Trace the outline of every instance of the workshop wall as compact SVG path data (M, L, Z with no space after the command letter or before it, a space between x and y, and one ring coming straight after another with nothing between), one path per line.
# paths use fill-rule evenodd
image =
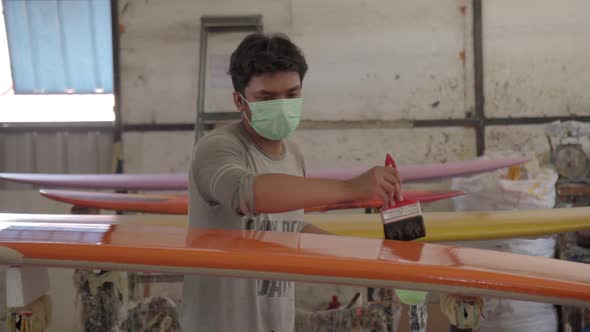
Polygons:
M471 45L469 12L460 9L471 1L419 1L399 3L383 0L366 2L350 1L324 1L320 7L315 1L299 0L198 1L178 0L171 2L141 1L119 1L120 23L125 27L121 38L121 69L123 109L126 123L165 122L192 122L194 118L197 84L200 19L201 15L262 14L265 32L285 32L305 51L310 67L309 76L305 83L306 118L336 120L463 117L465 109L472 108L473 103L465 86L471 86L470 80L465 83L469 66L462 61L462 51Z
M586 63L590 56L590 44L588 40L587 32L590 28L590 2L582 0L569 0L559 4L549 0L524 0L516 2L506 0L484 1L483 23L485 95L485 109L488 117L525 117L590 115L590 66Z
M305 51L311 69L304 83L304 118L308 120L344 120L351 121L449 118L461 118L473 110L473 72L469 56L472 51L470 1L417 1L409 3L382 1L361 2L349 0L323 2L321 6L306 0L278 1L251 0L238 2L218 1L176 1L172 2L136 1L119 1L120 22L125 29L121 37L121 78L123 119L127 123L193 123L196 110L200 17L204 15L263 14L264 32L285 32ZM328 130L310 129L298 133L297 138L307 156L309 167L341 166L345 160L358 165L381 164L384 151L395 152L399 158L413 162L459 160L475 156L473 130L440 128L417 131L428 133L423 139L408 130L358 130L354 123ZM184 171L181 165L187 165L193 138L192 133L128 133L124 135L126 171ZM228 54L241 39L234 36L212 35L209 43L207 99L207 111L231 111L231 81L223 71ZM452 145L442 148L450 136L464 147ZM326 142L319 152L318 139ZM350 151L350 144L356 144L355 151ZM335 144L346 139L349 144ZM402 138L405 144L396 144Z

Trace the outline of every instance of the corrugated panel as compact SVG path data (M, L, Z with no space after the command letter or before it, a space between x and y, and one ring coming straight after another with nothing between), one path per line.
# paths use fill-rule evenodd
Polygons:
M0 172L27 172L50 173L112 173L113 138L111 133L100 133L96 132L82 133L74 133L60 132L58 133L26 133L4 134L0 135ZM0 182L0 189L26 189L31 187L19 184Z
M24 93L113 93L113 83L112 37L110 0L3 0L3 4L15 92Z

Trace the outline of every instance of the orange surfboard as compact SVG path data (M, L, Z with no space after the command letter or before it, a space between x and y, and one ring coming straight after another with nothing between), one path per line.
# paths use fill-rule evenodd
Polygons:
M165 214L188 214L188 194L132 194L78 191L62 190L39 190L44 197L78 206L110 210ZM404 192L404 196L409 199L426 203L463 195L464 193L460 191L424 191L410 190ZM367 201L355 201L343 202L306 209L306 212L319 212L342 209L367 208L380 208L382 204L381 200L369 200Z
M590 305L590 265L508 253L421 243L309 234L229 230L192 230L176 227L132 225L114 225L107 223L40 223L34 217L31 221L14 222L6 221L0 222L0 264L51 266L75 268L92 268L187 274L202 274L232 277L344 284L372 287L396 288L478 296L491 296L530 301L586 306Z

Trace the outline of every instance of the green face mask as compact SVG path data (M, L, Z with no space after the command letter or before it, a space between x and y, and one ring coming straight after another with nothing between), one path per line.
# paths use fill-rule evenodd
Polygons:
M300 121L302 102L303 98L280 99L267 101L255 102L250 103L242 96L243 100L249 105L252 116L252 118L249 122L253 129L261 136L270 140L281 140L292 134L297 127Z

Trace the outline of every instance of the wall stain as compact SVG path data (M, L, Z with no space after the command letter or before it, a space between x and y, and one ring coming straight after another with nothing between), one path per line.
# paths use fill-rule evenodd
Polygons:
M464 49L460 51L459 56L460 59L464 67L466 63L466 54L465 49Z
M121 11L121 16L123 16L127 11L129 7L130 3L128 1L127 4L126 2L124 6L123 4L123 7Z
M462 14L462 15L466 15L466 12L467 6L463 5L461 7L460 5L460 10Z

